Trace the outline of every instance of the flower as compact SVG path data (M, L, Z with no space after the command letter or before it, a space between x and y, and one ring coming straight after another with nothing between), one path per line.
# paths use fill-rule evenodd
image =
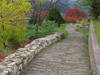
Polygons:
M46 11L44 11L40 12L40 16L43 17L45 17L48 13L47 9Z
M6 58L4 56L0 56L0 62Z
M17 51L15 51L11 54L13 54Z
M68 21L76 22L77 20L81 21L84 17L84 19L87 18L88 18L88 14L85 12L79 9L75 8L71 9L69 9L66 11L64 19Z
M15 43L16 41L17 40L13 40L12 43Z
M25 46L22 46L18 47L18 49L21 48L25 48Z
M26 45L32 42L34 40L30 40L28 41L27 41Z
M13 20L8 20L9 22L13 22Z

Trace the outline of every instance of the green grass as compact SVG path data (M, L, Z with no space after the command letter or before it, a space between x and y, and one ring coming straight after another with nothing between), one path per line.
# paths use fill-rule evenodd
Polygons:
M89 33L89 32L84 29L76 29L76 31L81 33L85 35L85 37L88 37Z
M97 41L100 48L100 19L98 20L93 20L93 24L95 32L97 39Z
M58 32L65 34L64 35L63 39L64 38L67 36L68 36L69 33L65 30L66 25L69 25L69 23L63 23L65 24L61 24Z
M93 70L91 70L89 75L93 75Z

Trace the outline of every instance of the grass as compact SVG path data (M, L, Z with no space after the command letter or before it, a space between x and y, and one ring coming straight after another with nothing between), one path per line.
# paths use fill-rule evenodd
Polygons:
M97 39L97 41L100 48L100 19L98 20L93 20L93 24L95 32Z
M81 33L85 35L85 37L88 37L89 33L89 32L84 29L76 29L76 31Z
M93 70L91 70L89 75L93 75Z
M64 35L63 39L64 38L67 36L68 36L69 33L65 30L65 26L70 24L68 23L64 23L66 24L61 24L58 32L65 34Z
M65 34L64 35L63 39L64 38L67 36L68 36L69 33L65 30L66 25L71 25L72 24L73 25L78 23L65 23L61 24L58 32Z

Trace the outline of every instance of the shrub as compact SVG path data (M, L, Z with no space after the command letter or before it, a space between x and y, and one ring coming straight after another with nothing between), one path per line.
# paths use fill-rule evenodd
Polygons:
M82 25L84 26L88 25L87 22L88 24L87 20L82 19L81 22Z
M74 17L68 17L64 19L68 22L68 23L73 22L75 23L77 20L80 21L82 20L82 17L72 16Z
M54 21L59 24L57 25L60 26L60 25L64 20L61 15L59 11L56 7L53 7L49 12L47 18L47 20Z
M57 27L58 24L53 21L48 21L50 20L47 21L42 23L40 27L39 25L38 32L38 38L44 37L48 35L52 34L57 31L58 31L58 25ZM24 39L33 40L35 39L36 27L36 25L28 25L26 26L27 30L25 33L26 35L24 38Z
M29 24L36 24L37 23L38 13L34 11L33 12L33 13L29 21ZM41 22L41 18L39 18L39 24Z
M32 24L33 25L27 25L26 28L27 29L25 33L24 31L25 35L24 39L34 40L35 38L36 29L36 25Z
M58 31L58 25L57 27L58 24L53 21L46 21L48 22L44 22L40 25L42 26L39 26L39 30L38 35L40 37L44 37L48 35L53 34L53 33Z

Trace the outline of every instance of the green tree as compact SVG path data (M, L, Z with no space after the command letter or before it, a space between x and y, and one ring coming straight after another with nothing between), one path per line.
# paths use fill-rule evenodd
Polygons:
M34 24L34 26L37 22L38 13L34 11L33 12L33 13L29 21L29 24ZM39 24L41 22L41 18L39 16Z
M54 21L59 24L57 25L60 26L60 25L64 20L61 15L59 11L56 7L52 7L54 8L50 9L49 13L47 17L47 20Z
M77 4L78 3L81 5L88 6L91 14L92 14L93 17L95 17L95 19L98 19L100 14L100 0L77 0Z
M0 0L0 41L4 47L3 46L4 50L8 45L9 47L9 39L12 38L14 39L12 40L17 40L18 42L22 40L23 36L24 36L22 32L26 30L25 24L23 18L25 15L25 13L27 13L31 6L29 2L26 1L28 0Z

